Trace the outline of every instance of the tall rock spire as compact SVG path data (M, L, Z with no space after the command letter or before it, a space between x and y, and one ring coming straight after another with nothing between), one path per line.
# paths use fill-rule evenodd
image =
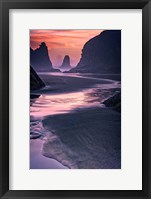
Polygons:
M30 50L30 63L37 72L54 72L59 71L57 70L52 67L52 63L49 57L48 50L47 46L46 46L45 42L42 42L38 48L34 50L31 47Z
M60 66L60 70L63 71L67 71L71 69L70 60L70 59L69 55L65 55L65 57L64 57L62 65Z

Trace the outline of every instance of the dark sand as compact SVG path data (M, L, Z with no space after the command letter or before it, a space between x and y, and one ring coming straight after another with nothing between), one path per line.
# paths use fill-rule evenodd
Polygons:
M49 160L55 159L63 165L69 168L76 169L121 169L121 114L115 111L110 108L101 108L98 102L98 107L81 108L80 106L75 109L71 110L67 113L53 115L50 110L50 114L42 118L42 122L43 128L48 132L45 136L44 143L42 149L42 154L51 159ZM32 94L44 95L53 95L63 93L69 93L81 91L88 88L94 88L94 92L88 94L88 98L90 103L97 101L102 103L102 97L105 98L110 97L111 93L116 93L114 92L120 91L120 77L115 75L112 79L110 75L109 77L113 80L101 79L98 78L103 77L108 77L103 75L94 75L92 78L87 75L88 78L75 77L63 76L40 75L40 76L46 84L45 88L38 91L33 92ZM91 97L93 96L97 97L94 99ZM113 79L119 80L115 82Z
M103 109L97 108L99 109L92 109L88 109L68 114L57 115L51 116L46 117L43 121L43 126L51 132L47 137L47 139L43 146L43 155L47 157L53 158L57 160L69 168L78 169L121 169L121 119L120 114L112 110L107 108Z
M102 84L103 87L103 85L110 86L110 84L115 82L117 81L105 79L98 77L99 78L93 77L92 79L89 77L78 77L62 76L40 75L41 79L45 82L46 86L45 88L36 91L32 91L32 94L47 94L47 95L55 93L65 93L78 91L84 89L95 87L98 85Z

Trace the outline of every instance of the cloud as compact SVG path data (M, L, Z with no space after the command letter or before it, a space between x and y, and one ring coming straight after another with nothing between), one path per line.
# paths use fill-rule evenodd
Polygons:
M71 58L71 64L75 66L78 62L80 59L81 55L81 51L84 45L88 40L101 33L103 31L101 30L66 30L68 29L62 30L49 30L45 29L47 30L30 30L30 44L33 49L38 48L41 42L45 42L47 46L49 51L49 55L51 59L51 60L54 64L58 64L62 61L61 60L58 56L59 54L61 58L65 56L67 53Z

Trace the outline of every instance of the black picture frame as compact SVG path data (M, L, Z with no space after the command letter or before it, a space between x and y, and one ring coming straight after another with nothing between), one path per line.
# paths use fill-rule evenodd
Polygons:
M128 198L131 199L138 198L143 199L147 199L151 198L151 169L150 165L151 161L151 149L150 145L151 135L151 130L149 122L151 109L151 92L148 91L151 89L151 71L149 67L150 63L151 31L151 24L149 24L151 16L151 4L150 0L0 0L0 27L0 89L1 94L0 101L0 159L0 194L1 198L14 198L12 199L19 198L51 198L68 198L81 199L85 198L96 199L94 198L105 199L103 198L109 199L113 198L124 199ZM143 179L142 183L143 185L142 190L114 190L116 191L108 190L99 190L95 191L89 190L90 191L82 190L78 191L72 190L57 191L49 190L44 191L32 190L9 190L9 99L9 32L9 9L142 9L142 53L142 59L143 57L142 66L143 75L142 73L143 84L142 87L143 99L143 108L142 112L143 122L142 134L143 154L143 172Z

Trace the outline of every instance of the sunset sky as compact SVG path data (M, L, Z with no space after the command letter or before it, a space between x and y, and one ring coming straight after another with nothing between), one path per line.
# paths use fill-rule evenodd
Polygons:
M45 42L48 48L49 52L49 56L52 62L53 66L60 66L62 63L63 59L65 55L69 55L70 57L71 64L72 66L76 66L80 59L81 55L81 51L84 45L88 40L101 33L103 31L101 30L31 30L30 33L30 45L32 49L34 49L38 48L41 42Z

